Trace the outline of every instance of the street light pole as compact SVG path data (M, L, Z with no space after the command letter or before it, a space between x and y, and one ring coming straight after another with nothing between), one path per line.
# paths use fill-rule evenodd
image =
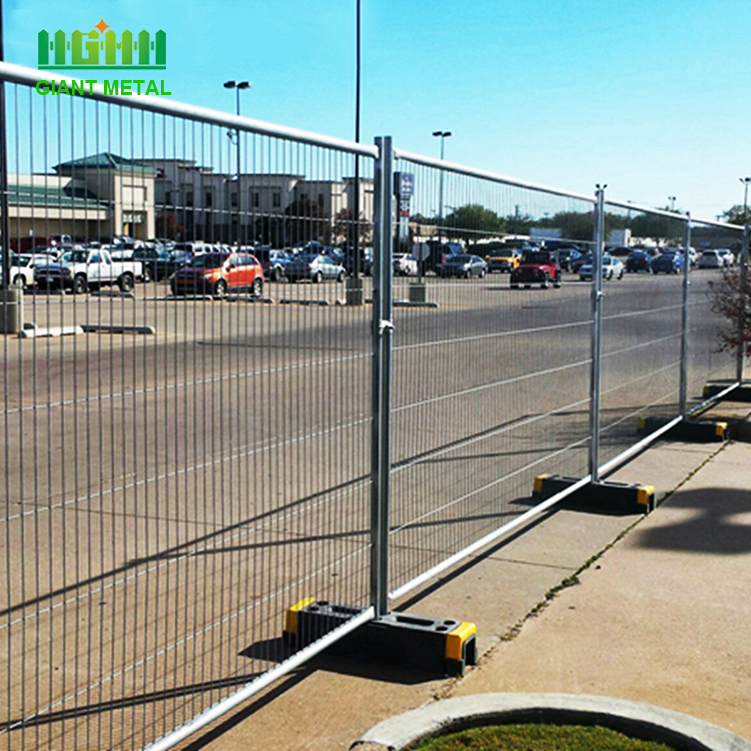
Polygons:
M744 185L744 192L743 215L743 225L748 224L747 216L748 196L748 192L749 182L751 182L751 177L738 178Z
M443 203L443 187L444 175L442 169L440 173L439 190L439 243L442 243L442 232L443 212L444 208ZM440 156L442 162L444 159L445 139L453 134L448 131L435 131L431 134L435 137L440 137L441 141Z
M237 247L240 248L241 244L241 165L240 138L240 130L236 129L237 146L236 153L237 165L236 163L237 185L237 205L236 209L237 221ZM247 81L243 81L237 82L233 80L224 83L224 87L228 89L236 89L236 113L239 118L241 113L240 96L240 91L251 88L252 84Z
M360 222L360 169L359 154L354 155L354 193L350 217L345 239L346 245L345 265L349 266L347 259L351 256L351 262L352 276L347 279L346 300L347 305L359 306L363 304L363 290L361 277ZM355 142L360 143L361 78L361 0L356 0L356 43L355 88Z
M670 202L670 207L671 211L675 211L675 202L678 198L674 196L669 196L668 199Z

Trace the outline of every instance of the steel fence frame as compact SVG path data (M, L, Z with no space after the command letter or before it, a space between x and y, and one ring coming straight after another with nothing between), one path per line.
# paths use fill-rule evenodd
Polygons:
M607 206L653 214L682 222L685 228L684 247L691 246L691 229L696 223L737 232L737 226L605 198L605 189L598 186L594 196L561 190L395 148L390 137L379 137L372 146L267 123L257 120L144 96L120 97L105 95L102 87L95 86L91 97L95 100L202 124L340 152L352 157L372 160L374 168L374 270L371 327L372 354L369 536L370 542L370 604L342 626L300 650L226 698L148 746L152 749L169 749L255 695L366 622L386 615L393 604L456 564L542 514L585 485L599 480L664 434L668 430L739 386L744 377L742 352L735 359L735 378L722 393L689 407L687 393L687 364L690 340L688 252L684 256L681 296L679 402L678 411L656 430L602 463L600 454L603 299L601 267L604 250L605 211ZM594 271L590 294L590 340L591 362L588 405L589 429L589 470L575 484L477 539L390 591L391 481L394 468L391 454L394 329L393 268L394 164L398 160L439 171L441 175L460 175L490 184L516 187L546 195L586 202L594 210ZM31 87L44 78L41 72L6 63L0 63L0 81ZM748 228L744 228L740 274L746 275L748 256ZM3 263L7 270L8 232L3 232ZM3 226L7 227L7 210L3 216Z

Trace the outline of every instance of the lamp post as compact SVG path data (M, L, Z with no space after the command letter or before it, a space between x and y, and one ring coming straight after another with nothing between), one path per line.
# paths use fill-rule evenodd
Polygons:
M443 204L443 179L444 181L443 169L440 173L439 190L439 243L442 243ZM438 137L441 139L440 158L443 162L444 158L445 140L447 137L451 137L452 133L448 131L439 131L441 130L432 132L432 137Z
M670 202L670 207L671 211L675 211L675 202L678 198L674 196L669 196L668 199Z
M240 134L239 128L236 131L237 144L236 142L237 150L236 154L237 162L236 170L237 174L237 204L236 208L237 222L237 242L238 250L241 245L241 179L240 181L241 169ZM236 113L239 118L241 113L240 100L240 91L248 89L253 85L248 81L238 81L231 80L223 83L225 89L236 89Z
M747 215L748 198L748 194L749 182L751 182L751 177L744 177L739 179L744 185L744 191L743 214L743 225L748 224Z
M352 276L347 279L346 294L346 304L358 306L363 305L363 292L360 257L360 173L359 154L355 154L354 161L354 194L352 202L351 223L346 232L347 258L351 253L352 269ZM356 49L355 72L354 136L355 142L360 143L361 91L361 0L356 0L355 5L356 14L355 25ZM354 236L351 235L354 227Z

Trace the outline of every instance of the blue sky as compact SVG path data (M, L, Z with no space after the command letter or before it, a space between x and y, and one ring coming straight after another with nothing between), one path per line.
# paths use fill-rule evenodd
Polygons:
M361 139L370 143L375 135L391 135L401 148L437 156L438 142L430 132L440 129L453 131L446 143L446 159L582 193L593 193L595 183L607 183L609 197L662 207L675 195L678 207L709 219L744 198L739 177L751 174L751 101L747 88L750 57L751 5L747 0L524 0L397 2L393 0L362 0L363 58ZM355 0L270 0L82 2L38 0L5 0L6 60L36 68L36 35L40 28L89 31L102 17L112 28L168 32L166 83L174 99L233 112L235 95L221 87L226 79L251 80L253 89L242 94L243 115L350 139L354 132Z

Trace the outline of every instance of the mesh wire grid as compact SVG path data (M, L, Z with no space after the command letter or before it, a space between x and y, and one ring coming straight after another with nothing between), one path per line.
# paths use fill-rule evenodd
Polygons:
M374 231L374 154L267 128L229 125L213 116L148 111L84 98L38 97L28 85L7 85L9 234L18 252L98 239L121 264L134 252L117 234L164 238L179 255L140 261L137 285L122 292L91 276L77 294L45 288L27 290L24 303L29 339L3 338L2 575L6 584L0 626L6 692L0 742L6 748L139 748L199 715L289 656L279 640L285 608L310 596L364 609L371 604L372 313L368 306L345 306L344 276L359 259L365 301L377 296L370 277ZM395 300L391 419L390 589L406 590L417 577L528 511L533 478L544 472L584 478L588 471L593 340L592 287L585 263L592 248L594 201L402 153L395 170L410 175L411 190L395 206L393 296ZM685 293L681 275L629 273L603 281L600 461L605 462L635 443L638 417L677 415L681 384L681 336L685 327L687 403L698 406L706 380L734 380L734 353L719 352L719 334L727 324L713 309L710 286L723 272L697 268ZM685 219L613 203L605 209L606 243L624 245L612 229L677 247L684 241ZM223 287L211 276L178 288L169 279L183 259L214 257L234 267L264 265L263 286L252 285L256 272ZM542 245L558 249L562 275L513 288L510 267ZM735 247L741 232L693 221L695 248ZM82 334L52 338L41 334L80 327Z
M307 595L366 607L369 593L370 311L335 304L345 296L341 272L319 281L308 274L297 283L265 280L262 290L251 287L257 271L244 252L320 250L359 228L366 240L370 229L346 212L356 157L344 152L199 122L76 97L42 98L25 86L8 84L9 218L17 249L43 251L69 233L72 241L99 240L122 263L132 249L112 239L124 227L136 238L166 237L198 259L219 255L245 274L223 290L202 284L173 295L167 272L125 294L89 276L87 292L41 288L26 290L23 314L35 338L3 338L2 558L3 593L0 650L5 685L0 748L141 748L207 708L285 657L279 644L285 609ZM359 157L364 211L372 185L372 160ZM93 327L78 335L46 337L53 328Z
M515 266L525 238L586 253L592 239L593 204L465 175L400 159L396 169L413 175L408 241L431 248L423 267L426 302L438 308L396 307L395 312L392 453L391 588L403 587L410 579L529 509L533 477L545 471L584 476L587 465L591 322L589 289L569 271L563 271L560 288L542 289L540 284L511 289L511 274L485 263L508 250ZM410 300L410 288L421 280L413 275L394 279L394 299Z

